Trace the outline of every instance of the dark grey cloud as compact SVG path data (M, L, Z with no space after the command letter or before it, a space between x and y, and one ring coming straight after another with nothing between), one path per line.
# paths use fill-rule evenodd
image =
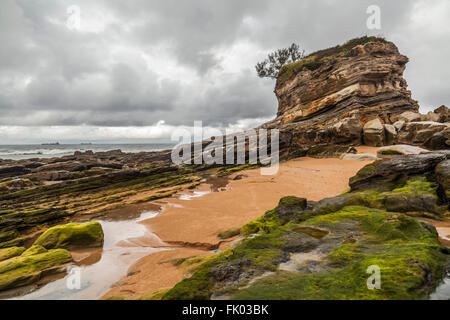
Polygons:
M450 6L446 0L429 1L417 0L393 1L354 0L340 1L294 0L276 1L264 0L232 1L112 0L91 1L85 0L50 0L46 1L2 0L0 6L0 126L150 126L162 120L171 125L191 125L194 120L202 120L209 125L230 125L241 119L269 118L275 116L277 103L273 93L274 81L258 79L252 67L270 51L297 42L309 52L341 43L351 38L367 34L380 34L396 42L402 52L410 57L406 75L415 99L419 100L424 112L444 104L450 105L450 93L447 88L450 78L450 69L448 65L450 29L446 19L450 14ZM372 4L380 5L382 12L382 30L372 32L366 28L366 8ZM77 5L81 10L81 30L71 30L67 26L67 7Z

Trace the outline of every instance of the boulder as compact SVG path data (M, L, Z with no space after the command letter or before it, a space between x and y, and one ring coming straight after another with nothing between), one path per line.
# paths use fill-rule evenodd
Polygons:
M450 121L450 109L444 105L442 105L442 106L434 110L434 113L441 115L441 122L446 122Z
M438 150L449 149L450 147L450 128L448 128L444 130L439 132L434 133L424 144L424 146L432 150Z
M283 224L291 220L300 211L305 209L307 205L307 201L305 198L301 198L293 196L288 196L281 198L278 205L275 209L279 219L280 219L282 224Z
M98 222L91 222L89 223L71 223L63 225L58 225L47 230L35 241L34 245L39 245L47 249L58 248L76 248L95 247L99 247L103 245L104 236L101 224Z
M447 129L450 125L441 123L426 121L420 122L414 122L406 123L403 129L398 132L397 143L402 144L406 144L423 145L435 134L443 131Z
M363 128L363 137L364 143L365 145L378 147L384 145L385 136L384 127L380 119L376 118L376 119L370 121L365 124Z
M391 146L388 146L382 147L377 150L377 153L378 157L390 157L394 156L411 155L416 155L430 152L430 151L419 147L408 145L395 145Z
M333 137L333 143L339 144L340 143L348 143L359 144L361 143L361 139L363 127L361 123L359 110L351 112L350 117L345 118L330 126L325 129L328 134Z
M397 137L397 129L392 125L388 124L384 124L385 136L385 144L388 145L392 145L395 141Z
M56 249L40 253L22 256L17 256L4 261L0 262L0 290L4 290L31 284L41 279L42 276L58 272L64 272L68 263L72 261L71 253L64 249Z
M401 120L407 122L417 122L422 120L422 115L419 113L408 111L406 111L399 116L398 120Z
M343 160L356 161L373 161L377 160L377 156L374 155L369 153L364 153L360 154L344 154L339 158Z
M443 122L443 116L441 114L435 113L431 111L430 112L429 111L425 117L426 121L439 122Z
M399 121L396 121L393 125L396 129L397 132L401 130L404 126L406 122L402 120L397 120Z
M362 168L354 177L350 178L349 184L352 191L370 188L383 189L386 184L403 180L409 176L417 175L428 172L432 172L439 163L450 158L450 153L443 153L435 152L435 153L401 156L377 161Z

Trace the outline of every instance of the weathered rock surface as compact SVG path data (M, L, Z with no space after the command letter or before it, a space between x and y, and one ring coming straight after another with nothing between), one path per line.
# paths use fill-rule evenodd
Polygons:
M353 109L359 109L364 123L378 116L382 117L383 121L390 122L405 111L417 111L418 107L417 103L410 98L410 93L406 88L406 82L402 76L408 58L400 54L396 46L392 43L376 38L363 38L354 40L340 47L329 50L323 50L313 54L307 59L284 66L280 72L275 91L279 104L277 120L284 123L306 119L327 111L329 117L340 118L340 111L345 108L347 113ZM307 61L316 61L314 66L308 65Z
M75 248L98 247L103 245L104 235L100 222L90 222L88 223L71 223L63 225L59 225L51 228L46 231L35 241L34 245L41 246L47 249L62 248Z
M362 38L351 40L347 44L315 53L303 60L284 66L280 71L275 90L279 105L276 119L264 125L263 128L278 128L288 145L289 153L302 147L321 143L338 144L361 144L362 127L371 120L379 118L383 124L392 124L406 111L418 113L418 103L412 99L402 74L409 59L400 54L395 44L376 38Z
M370 121L365 124L363 128L363 135L364 133L363 140L365 145L377 147L384 145L385 136L384 127L380 120L377 118L375 119Z
M393 145L397 138L397 130L394 125L388 124L384 124L384 131L385 139L384 144L387 145Z
M368 153L355 154L347 153L348 154L344 154L339 158L343 160L356 161L374 161L378 159L375 155Z
M407 112L402 113L398 118L399 121L410 122L414 122L421 121L423 118L421 114L417 112L405 111Z
M406 155L416 155L425 153L429 153L430 151L423 148L418 147L409 145L391 145L393 146L388 146L382 147L377 150L377 153L378 157L388 157Z
M350 186L353 191L368 188L369 186L382 188L387 183L394 182L398 182L408 177L429 172L433 172L436 166L441 162L448 159L450 156L448 153L430 153L428 154L412 155L396 157L390 159L377 161L361 169L355 176L350 179Z
M434 133L424 144L427 148L434 150L449 149L450 147L450 128L447 128L442 131Z
M425 115L418 113L419 105L412 99L403 75L408 58L400 54L395 45L382 39L362 37L364 38L354 39L343 45L313 53L305 59L286 65L280 70L275 89L275 93L278 99L278 110L276 119L262 126L267 129L276 128L280 130L280 149L284 155L298 156L298 150L304 150L317 144L350 145L358 145L362 143L371 146L379 146L399 144L425 145L432 149L448 149L450 145L449 135L440 133L449 127L450 112L448 108L443 106Z
M48 251L44 249L46 251L34 254L30 251L25 255L17 256L0 262L0 290L4 290L31 284L41 279L43 276L58 272L64 272L66 265L72 261L71 255L67 250L61 249L57 249Z
M446 123L441 123L426 121L420 122L414 122L406 123L402 130L398 131L397 143L403 144L407 144L424 145L428 140L432 138L434 134L439 133L449 128L450 128L450 124Z

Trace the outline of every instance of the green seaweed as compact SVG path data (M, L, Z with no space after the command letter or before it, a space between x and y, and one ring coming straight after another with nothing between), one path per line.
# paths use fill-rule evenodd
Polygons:
M46 231L35 241L34 245L39 245L47 249L58 248L90 247L95 247L103 245L104 234L100 222L91 222L89 223L71 223L63 225L59 225L51 228Z

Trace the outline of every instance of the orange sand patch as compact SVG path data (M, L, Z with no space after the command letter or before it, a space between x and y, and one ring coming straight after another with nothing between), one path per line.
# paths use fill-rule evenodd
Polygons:
M124 277L119 283L119 285L115 286L104 295L101 299L107 299L113 297L125 297L128 299L134 299L139 298L145 295L149 295L160 290L173 287L177 283L182 280L185 276L184 272L178 267L174 266L170 260L174 259L194 257L195 256L211 256L213 253L206 251L191 249L175 249L173 250L161 251L142 258L131 267L128 272L128 276Z

